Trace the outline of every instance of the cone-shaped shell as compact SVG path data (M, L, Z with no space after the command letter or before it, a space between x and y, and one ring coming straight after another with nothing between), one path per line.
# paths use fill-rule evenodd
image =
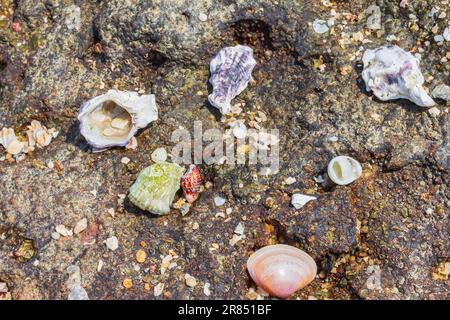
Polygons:
M328 175L331 180L335 183L339 185L346 185L351 183L360 177L362 173L362 168L358 161L350 157L346 156L339 156L332 159L329 164L327 170Z
M129 198L132 203L141 209L145 210L157 215L163 215L168 213L176 193L180 187L180 180L183 173L184 169L178 165L172 163L162 162L150 166L142 170L139 174L137 179L130 189L129 194Z
M154 95L140 95L135 92L109 90L107 93L96 97L88 101L82 105L78 118L80 122L80 131L87 141L93 147L93 151L102 151L111 147L118 146L126 146L140 128L143 128L153 121L158 119L158 114Z
M252 279L259 287L271 295L281 298L286 299L294 293L309 284L315 278L317 271L317 266L313 259L305 252L297 248L287 245L278 244L261 248L251 255L247 262L247 268Z

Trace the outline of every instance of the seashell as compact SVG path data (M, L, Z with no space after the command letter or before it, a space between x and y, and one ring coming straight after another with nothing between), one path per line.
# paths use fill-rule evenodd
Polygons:
M6 152L12 155L17 155L26 150L27 144L18 140L12 128L3 128L0 132L0 143L6 150Z
M303 207L304 205L310 201L318 199L316 197L312 196L304 195L299 193L295 193L294 195L293 193L291 200L291 204L296 208L294 209L299 209Z
M154 95L140 95L136 92L109 90L107 93L96 97L84 103L81 108L78 118L80 122L80 131L87 141L93 148L93 152L99 152L115 146L127 146L139 129L146 127L149 123L158 119L158 113Z
M137 179L130 189L129 194L129 198L132 203L141 209L145 210L157 215L163 215L168 213L173 200L176 193L180 187L180 180L184 170L183 168L176 164L161 162L147 167L140 172Z
M28 138L28 145L32 147L36 146L42 148L50 144L53 138L57 138L58 132L54 128L48 129L44 126L42 126L40 122L34 119L28 127L26 134Z
M424 82L424 78L419 67L419 60L410 53L405 51L397 46L383 46L373 50L366 50L363 57L364 69L362 73L362 77L365 82L367 91L373 91L376 97L383 101L402 98L408 99L416 104L420 106L427 107L433 106L435 103L422 86Z
M334 158L329 162L327 170L328 175L331 180L335 183L339 185L345 185L349 184L357 179L361 176L362 172L362 168L358 161L350 157L346 156L339 156Z
M202 183L202 176L199 170L196 165L191 164L188 169L181 179L181 186L185 197L188 202L191 203L195 202L198 198L200 191Z
M231 101L244 90L252 79L251 73L256 64L256 62L253 56L253 50L246 46L238 45L236 46L223 48L212 60L210 64L210 70L211 76L209 81L213 87L213 92L207 97L211 105L219 109L222 114L227 114L231 112Z
M252 279L261 289L273 296L285 299L292 295L295 292L301 289L310 283L315 278L317 271L317 267L315 261L306 253L299 249L288 245L278 244L264 247L258 250L250 256L247 262L247 268Z

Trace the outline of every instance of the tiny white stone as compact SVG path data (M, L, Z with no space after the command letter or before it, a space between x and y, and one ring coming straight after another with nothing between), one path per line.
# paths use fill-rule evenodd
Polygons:
M337 142L339 140L337 136L332 136L327 139L331 142Z
M200 13L198 17L200 21L205 22L207 21L208 17L205 13L201 12L203 13Z
M186 273L185 275L185 279L186 285L193 288L194 287L197 285L197 281L196 281L195 277L192 276Z
M318 19L315 19L313 23L313 28L316 33L322 34L327 32L328 30L329 32L329 27L327 21Z
M290 185L296 182L296 178L293 177L289 177L285 179L285 184Z
M167 157L167 153L165 149L166 148L156 148L151 155L151 159L156 163L162 162L166 161Z
M102 259L101 258L98 262L97 268L97 272L100 272L102 269L104 265L104 263Z
M314 180L318 183L323 183L325 181L322 175L318 175L320 176L314 177Z
M214 202L216 206L221 206L225 204L226 201L227 200L219 196L215 196L217 197L214 197Z
M243 122L244 121L238 120L237 120L230 124L230 126L232 129L233 135L238 139L245 139L245 138L247 134L247 128Z
M85 230L87 227L87 220L88 219L84 218L77 222L77 223L74 228L73 232L76 234L78 234Z
M228 215L232 213L232 208L227 208L225 212L227 213L225 214L229 214Z
M116 236L113 236L109 238L105 241L107 248L113 251L115 251L119 246L118 240Z
M56 232L60 234L61 236L65 237L69 237L73 234L71 230L67 229L64 225L60 224L62 225L57 225L55 228Z
M443 33L443 36L446 41L450 41L450 27L446 27Z
M53 169L54 167L54 162L53 161L49 161L47 165L47 166L49 169Z
M292 195L291 203L296 209L300 209L302 207L307 203L310 201L318 199L315 197L297 193Z
M438 35L434 36L434 38L435 42L440 43L442 43L444 40L444 36L442 35Z
M205 282L203 291L206 296L210 296L211 292L210 291L210 283L206 283Z
M433 108L428 109L428 112L430 115L438 117L440 115L441 111L436 107L431 107Z
M124 157L121 159L121 163L126 164L127 164L131 161L128 157Z
M234 231L235 234L239 235L243 235L244 233L244 227L242 223L239 223L236 227Z
M164 289L164 283L158 283L154 288L154 296L156 297L161 295Z
M241 240L242 240L242 236L234 234L232 238L233 239L230 239L229 243L232 247L233 246L238 242Z
M59 239L61 235L57 232L55 231L56 232L52 232L51 236L54 240L58 240Z

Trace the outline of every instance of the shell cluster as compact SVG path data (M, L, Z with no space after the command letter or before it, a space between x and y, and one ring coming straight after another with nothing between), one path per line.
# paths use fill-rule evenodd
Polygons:
M420 106L427 107L433 106L435 103L423 88L424 78L419 67L419 60L410 53L397 46L383 46L373 50L366 50L363 57L364 69L362 73L362 77L365 82L367 91L373 91L376 97L383 101L402 98L409 100Z
M254 282L263 290L273 296L285 299L312 282L317 273L317 267L315 261L305 252L295 247L281 244L277 244L264 247L258 250L250 256L247 262L247 268L250 275Z
M0 133L0 143L5 149L7 153L12 155L16 155L22 152L26 147L26 143L18 140L13 129L11 128L3 128Z
M251 73L256 64L256 62L253 56L253 51L250 47L239 45L232 47L228 47L221 49L218 53L212 60L210 64L210 70L211 76L209 80L210 83L213 87L213 92L207 97L211 105L219 109L222 114L228 114L231 110L231 101L245 89L252 78Z
M185 197L188 202L191 203L195 202L198 199L201 188L202 182L202 176L197 166L191 164L188 169L181 179L181 186Z
M180 189L180 181L184 171L184 169L178 165L173 163L161 162L147 167L140 172L137 179L131 187L129 191L129 198L132 203L141 209L157 215L163 215L168 214L176 192Z
M329 177L335 184L342 185L346 185L351 183L360 177L362 173L362 168L359 162L351 157L345 156L339 156L334 158L330 161L328 165L327 172Z
M80 131L87 141L93 148L94 152L102 151L115 146L127 146L139 129L146 127L149 123L158 119L158 113L154 95L140 95L135 92L109 90L107 93L96 97L84 103L81 108L78 118L80 122Z

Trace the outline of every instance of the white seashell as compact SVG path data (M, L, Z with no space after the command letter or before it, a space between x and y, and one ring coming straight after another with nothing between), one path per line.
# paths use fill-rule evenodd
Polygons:
M214 198L214 202L216 206L221 206L225 204L226 201L227 200L219 196L215 196Z
M127 146L132 140L139 129L146 127L149 123L158 119L158 113L154 95L140 95L135 92L109 90L107 93L96 97L88 101L82 105L78 118L80 122L80 131L87 141L93 148L94 152L102 151L114 146Z
M48 129L44 126L42 126L40 122L34 119L28 127L26 134L28 138L28 145L32 147L37 146L38 148L42 148L50 144L52 140L57 137L58 133L54 128Z
M219 51L219 52L212 60L210 64L210 70L211 76L209 81L213 87L213 92L207 97L211 105L219 109L222 114L227 114L231 112L231 101L245 89L252 78L251 73L256 64L256 62L253 56L253 50L246 46L238 45L234 47L227 47Z
M416 104L420 106L427 107L433 106L435 103L422 86L424 82L424 78L419 67L419 60L410 53L405 51L397 46L383 46L373 50L366 50L363 57L364 69L362 73L362 77L365 82L367 91L373 91L376 97L384 101L401 98L408 99Z
M236 120L230 124L231 129L232 127L232 132L234 136L238 139L245 139L245 138L247 134L247 128L242 120Z
M247 262L247 268L252 279L261 289L273 296L285 299L311 282L315 278L317 271L317 267L315 261L305 252L297 248L287 245L278 244L267 246L258 250L250 256Z
M12 128L3 128L0 133L0 143L6 150L6 152L12 155L17 155L26 150L27 144L18 140Z
M362 173L362 168L358 161L350 157L346 156L339 156L334 158L329 162L327 172L329 177L335 184L342 185L346 185L351 183L360 177Z
M296 208L294 209L298 209L302 208L305 204L309 202L309 201L316 200L317 198L313 196L304 195L302 194L296 193L295 195L294 193L291 199L291 204Z

